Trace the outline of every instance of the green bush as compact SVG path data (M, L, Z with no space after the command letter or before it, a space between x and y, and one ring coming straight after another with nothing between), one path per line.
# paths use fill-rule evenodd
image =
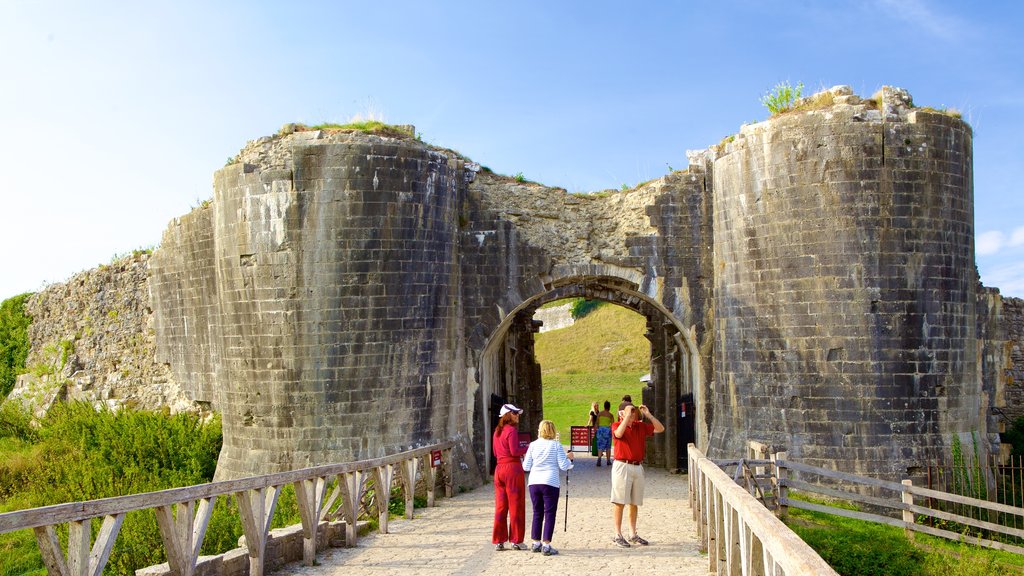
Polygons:
M1017 456L1024 456L1024 416L1016 419L1008 431L1000 435L1002 443L1012 445L1012 455Z
M25 303L32 293L26 293L8 299L0 303L0 402L4 399L14 387L17 375L24 372L26 360L29 349L29 342L27 330L31 320L25 313Z
M95 410L87 403L56 404L41 421L38 431L26 433L27 415L18 415L9 408L0 411L0 497L0 511L140 493L209 482L212 478L221 445L221 427L218 417L207 423L190 414L167 415L156 412ZM166 561L153 511L145 510L127 514L104 574L133 575L134 569ZM37 549L25 543L26 534L34 542L29 531L0 535L0 576L17 562L17 573L29 573L43 566ZM237 536L210 532L216 542L230 541L230 548L237 546ZM231 523L218 519L210 524L219 528ZM100 521L95 520L93 530L98 530Z
M577 320L585 316L605 303L599 300L590 300L582 298L578 298L573 301L570 309L570 313L573 319Z

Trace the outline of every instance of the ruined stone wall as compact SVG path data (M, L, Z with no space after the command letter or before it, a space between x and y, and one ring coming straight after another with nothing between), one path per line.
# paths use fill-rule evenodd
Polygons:
M197 409L173 378L167 365L155 359L155 333L153 329L153 315L148 296L149 255L139 253L76 275L63 283L51 285L28 299L25 310L33 320L28 331L31 347L26 363L30 373L21 376L10 397L23 402L41 413L57 400L71 399L89 402L97 407L118 408L122 406L155 409L167 408L175 412Z
M896 478L928 459L941 456L950 435L979 431L980 395L976 347L971 131L959 118L909 109L907 94L887 90L881 111L840 92L835 106L746 127L715 161L715 308L718 322L712 454L742 454L748 439L788 450L791 457L813 464Z
M1003 297L1001 301L1001 325L1004 331L1003 335L1005 339L999 342L1001 348L996 355L1004 360L1000 372L1005 398L1005 407L1001 407L1002 414L1005 418L1003 422L1007 429L1019 418L1024 417L1024 300L1019 298Z

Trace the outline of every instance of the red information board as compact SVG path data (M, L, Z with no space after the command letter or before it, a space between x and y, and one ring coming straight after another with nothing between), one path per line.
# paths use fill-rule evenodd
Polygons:
M584 451L590 451L590 442L592 430L590 427L582 426L570 426L570 433L571 438L570 447L570 451L572 451L578 447L583 448Z
M442 450L431 450L431 467L440 467L442 463Z
M524 451L528 448L531 441L529 433L522 432L518 432L518 439L519 445L521 450Z

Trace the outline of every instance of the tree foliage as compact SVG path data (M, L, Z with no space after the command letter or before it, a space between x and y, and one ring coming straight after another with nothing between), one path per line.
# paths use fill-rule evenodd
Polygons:
M25 370L25 365L29 349L29 343L27 331L31 320L25 313L25 303L32 293L26 293L8 299L0 303L0 402L4 399L14 387L17 376Z

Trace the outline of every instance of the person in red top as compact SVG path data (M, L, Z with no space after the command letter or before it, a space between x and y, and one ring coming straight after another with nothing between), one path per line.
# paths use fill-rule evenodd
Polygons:
M492 534L492 541L498 551L506 550L504 542L512 541L512 549L525 551L525 474L521 461L526 452L526 448L520 448L517 427L522 410L511 404L504 404L499 413L500 418L492 437L492 447L497 463L494 474L495 498L495 513Z
M653 416L644 404L638 408L628 402L623 402L619 407L618 415L619 420L612 423L612 434L616 458L613 463L611 501L613 505L613 520L615 532L613 542L620 547L630 547L631 543L645 546L650 543L637 534L638 505L642 505L644 490L644 470L642 464L645 454L647 437L666 430L661 422ZM629 521L632 534L628 541L623 536L621 530L623 508L629 506Z

